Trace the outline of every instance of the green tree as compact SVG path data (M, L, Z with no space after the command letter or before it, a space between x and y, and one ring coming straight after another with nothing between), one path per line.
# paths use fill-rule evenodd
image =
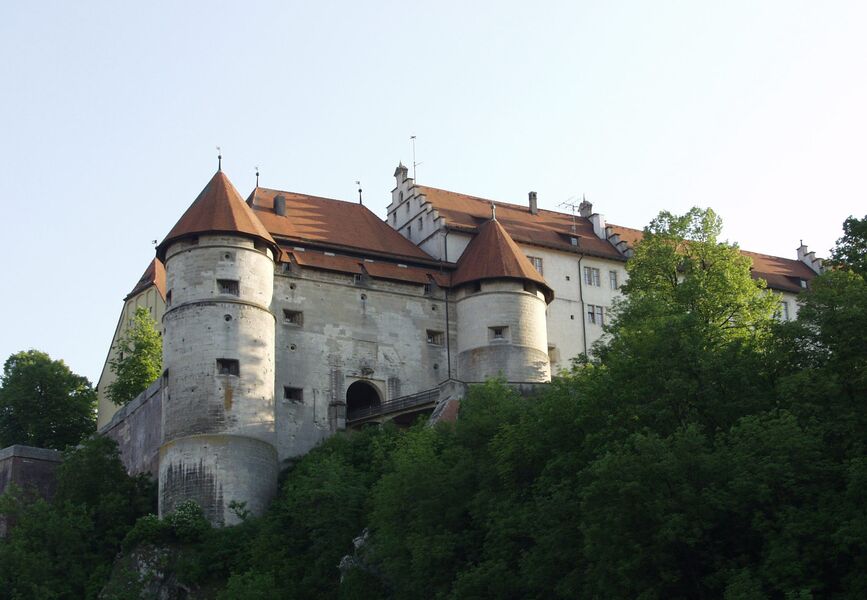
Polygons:
M139 517L156 509L156 488L145 476L129 477L119 457L117 444L109 438L95 436L82 442L80 446L65 453L64 462L59 466L57 492L51 501L35 500L25 492L8 492L0 497L0 514L14 522L6 540L0 543L0 598L96 598L109 576L114 559L120 549L123 538Z
M161 375L162 367L162 352L161 337L147 308L139 307L135 313L132 327L118 341L115 348L118 353L117 358L110 361L110 367L117 379L107 387L108 398L116 404L123 405L134 399Z
M734 246L718 241L722 222L713 211L694 208L681 217L664 212L650 223L627 266L629 281L623 286L624 298L615 306L613 323L608 327L609 337L594 349L597 363L605 367L600 372L598 395L603 398L604 388L618 389L617 413L635 428L650 427L663 433L697 420L710 428L723 427L768 401L771 386L763 375L762 348L768 342L779 297L766 291L764 282L750 277L751 261Z
M62 360L53 360L45 353L34 349L13 354L6 360L0 385L0 447L16 444L58 449L62 450L68 445L77 444L82 438L95 431L96 417L95 412L96 394L87 378L74 374Z
M867 277L867 214L862 220L850 215L843 223L844 234L837 242L831 254L831 264L839 268L852 271L863 276Z

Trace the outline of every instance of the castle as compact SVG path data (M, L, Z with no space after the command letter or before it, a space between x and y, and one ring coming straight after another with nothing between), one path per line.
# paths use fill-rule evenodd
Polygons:
M399 164L385 222L361 204L257 187L245 201L222 171L218 171L156 249L156 257L126 299L108 359L138 306L146 306L162 327L165 370L161 379L133 402L119 410L104 395L113 375L106 367L98 384L100 431L117 439L129 470L150 470L158 476L161 515L190 498L200 503L211 522L227 525L238 521L231 503L243 501L252 513L261 513L276 492L279 462L306 452L317 442L339 430L388 419L406 423L426 412L453 413L466 384L497 376L524 388L543 384L601 337L609 309L626 277L625 264L642 232L608 223L585 201L574 215L538 209L536 193L530 191L526 204L497 202L416 184ZM781 295L780 318L796 318L798 294L821 269L821 263L802 243L795 260L752 253L753 274Z

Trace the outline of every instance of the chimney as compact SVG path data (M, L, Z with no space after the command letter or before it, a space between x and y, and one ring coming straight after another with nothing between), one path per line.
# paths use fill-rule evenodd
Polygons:
M286 200L285 196L281 195L276 195L274 198L274 211L277 215L284 216L286 215Z
M593 208L592 204L584 199L579 205L579 215L584 218L590 217L593 213Z
M529 212L534 215L538 214L537 197L537 193L534 191L530 191L528 195L529 199Z

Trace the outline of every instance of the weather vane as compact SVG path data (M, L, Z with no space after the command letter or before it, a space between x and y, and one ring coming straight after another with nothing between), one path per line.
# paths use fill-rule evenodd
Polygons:
M218 153L218 171L221 171L221 159L222 161L221 147L216 145L216 149Z

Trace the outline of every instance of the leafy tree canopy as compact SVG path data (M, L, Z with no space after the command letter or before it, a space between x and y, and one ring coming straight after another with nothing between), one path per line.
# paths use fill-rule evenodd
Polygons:
M844 235L838 240L831 254L831 264L840 268L853 271L867 278L867 215L861 219L851 216L846 219L843 224Z
M115 347L118 353L116 358L110 361L110 368L117 378L107 387L108 398L116 404L123 405L134 399L161 375L162 369L162 352L161 337L156 328L155 322L146 308L138 307L135 313L132 327L118 341Z
M96 394L87 378L73 373L62 360L52 360L48 354L34 349L13 354L6 360L0 385L0 447L17 444L57 449L76 444L84 437L95 431L96 418L95 414Z

